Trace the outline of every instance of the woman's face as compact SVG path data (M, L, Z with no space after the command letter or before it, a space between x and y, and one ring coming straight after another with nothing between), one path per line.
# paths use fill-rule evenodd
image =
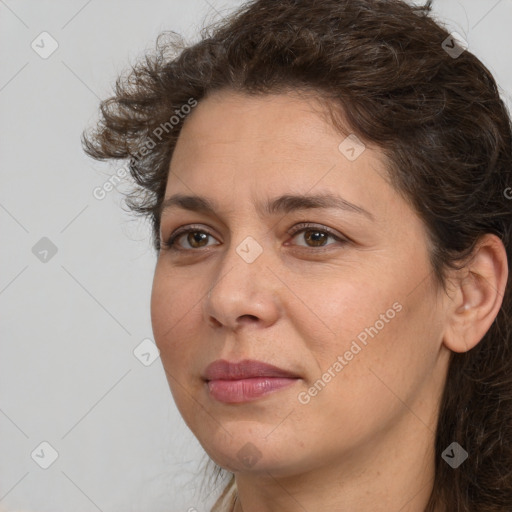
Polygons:
M179 227L191 230L175 239L173 249L162 247L155 270L151 308L153 330L174 399L185 421L213 460L228 470L289 475L344 461L379 460L401 443L417 443L432 436L448 362L448 351L442 344L446 317L442 295L434 284L424 226L405 200L388 184L382 152L339 134L321 115L318 103L290 94L253 97L223 90L200 102L184 124L170 167L166 198L176 195L199 196L210 203L214 210L201 209L198 201L188 200L165 209L161 221L161 241L168 241ZM218 360L233 362L253 360L273 365L289 373L272 374L248 365L245 374L206 374L207 366ZM339 204L307 208L308 197L327 195L338 198ZM304 200L279 198L285 196L304 196Z

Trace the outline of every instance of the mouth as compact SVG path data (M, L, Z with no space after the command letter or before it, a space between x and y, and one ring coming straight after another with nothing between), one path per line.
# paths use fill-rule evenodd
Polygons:
M291 372L269 364L253 360L243 360L237 363L221 360L217 360L209 365L202 376L211 398L224 403L240 403L252 401L285 388L300 380L299 376Z

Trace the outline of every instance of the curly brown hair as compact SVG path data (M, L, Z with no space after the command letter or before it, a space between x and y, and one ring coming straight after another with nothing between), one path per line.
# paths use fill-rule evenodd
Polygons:
M84 150L95 159L127 159L137 186L126 202L135 213L151 218L154 249L160 251L160 210L166 188L170 160L182 126L193 107L213 91L227 88L249 94L271 94L290 90L314 92L329 107L333 124L342 131L341 118L360 139L379 146L390 161L388 172L393 185L417 212L426 226L432 247L430 256L435 278L445 287L446 270L462 265L484 233L497 234L506 248L509 271L512 258L512 202L507 194L512 166L512 128L510 118L491 73L469 50L453 53L447 50L455 44L448 31L432 16L430 2L425 7L414 7L401 0L255 0L244 5L225 19L202 30L200 41L188 47L176 33L162 33L157 42L157 51L132 67L129 73L118 78L114 96L100 103L101 116L97 126L83 135ZM426 512L510 512L512 508L512 289L507 285L501 308L491 327L477 346L466 353L452 353L436 434L436 461L434 486ZM453 470L440 455L454 440L466 449L470 458Z

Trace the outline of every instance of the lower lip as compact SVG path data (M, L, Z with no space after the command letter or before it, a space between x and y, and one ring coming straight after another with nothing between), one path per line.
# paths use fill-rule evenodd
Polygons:
M218 401L226 403L239 403L252 401L266 395L277 391L289 386L298 380L297 378L257 377L237 380L216 380L208 381L207 385L211 396Z

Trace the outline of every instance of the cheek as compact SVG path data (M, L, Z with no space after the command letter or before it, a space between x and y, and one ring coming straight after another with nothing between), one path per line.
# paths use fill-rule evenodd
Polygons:
M167 367L179 367L180 363L185 362L193 345L186 340L192 337L193 325L197 324L197 320L191 321L192 317L197 314L196 309L201 306L198 302L199 292L190 289L190 283L184 283L170 275L164 275L163 271L157 269L155 273L151 295L151 320L155 342L161 353L162 360Z
M385 282L377 288L375 284L377 281L353 272L350 278L343 276L325 280L321 287L312 286L311 280L304 281L302 288L297 285L302 301L297 301L293 311L289 312L303 339L307 341L309 350L318 354L323 365L333 362L327 358L332 359L350 350L356 340L361 347L390 330L390 326L400 320L402 306L398 303L396 294L387 290Z
M197 295L191 292L186 288L186 284L162 272L156 271L151 296L151 318L154 340L159 350L162 363L173 399L187 425L193 430L193 419L197 411L197 404L191 399L190 378L190 369L195 368L197 359L197 335L193 327L198 325L197 312L199 306ZM199 380L194 385L199 386Z
M294 316L299 335L307 344L306 350L314 356L314 364L310 366L309 386L318 379L329 380L329 371L337 376L329 381L339 383L331 386L345 395L346 388L351 388L346 400L369 400L393 393L385 388L387 382L396 393L401 390L406 393L419 382L427 377L434 365L442 334L441 323L436 316L435 297L426 282L418 287L411 293L414 271L405 267L393 277L388 270L370 278L353 273L350 279L339 279L335 286L332 281L324 283L320 293L305 282L305 287L309 312L300 314L296 310Z
M323 374L338 361L338 366L332 369L336 376L318 396L317 406L321 408L336 404L331 411L336 418L335 423L344 423L349 416L351 427L364 428L365 423L384 423L404 411L404 404L413 404L422 393L434 371L442 333L441 325L435 316L435 309L430 303L427 295L420 292L415 298L393 294L382 301L374 300L381 305L353 311L353 317L348 316L346 324L338 323L341 333L337 343L330 343L328 357L323 353L321 363ZM322 375L315 375L323 379Z

